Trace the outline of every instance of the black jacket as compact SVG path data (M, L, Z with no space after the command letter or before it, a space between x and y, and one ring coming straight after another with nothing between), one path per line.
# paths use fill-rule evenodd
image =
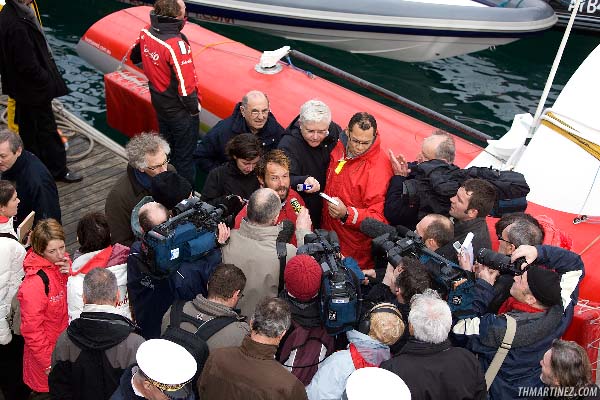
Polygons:
M45 104L54 98L62 96L68 93L67 87L59 72L48 47L43 33L34 13L26 6L20 4L15 0L6 0L6 4L0 12L0 71L3 93L7 94L13 98L19 103L30 104Z
M307 144L301 134L298 119L298 115L286 130L277 148L282 149L290 159L290 176L291 186L295 189L297 185L302 183L310 176L314 177L320 184L321 192L325 192L327 170L329 165L330 157L331 152L337 143L342 131L341 127L332 121L329 126L329 134L318 147L313 148ZM317 193L311 193L299 192L303 199L309 211L314 227L319 228L320 226L322 209L322 200Z
M206 134L198 145L194 153L194 157L197 163L198 167L206 173L217 167L227 161L225 153L225 146L230 139L239 134L244 133L250 133L245 120L240 111L241 102L235 105L232 115L220 121ZM276 148L284 131L283 127L279 124L273 114L269 113L267 121L262 129L257 134L262 143L263 152L267 152Z
M35 223L42 219L53 218L61 223L61 212L57 188L54 179L44 164L33 154L23 149L21 154L10 169L1 174L1 179L11 181L15 183L16 189L20 202L15 220L16 227L31 211L35 211Z
M434 344L422 342L411 337L397 356L382 363L380 367L395 373L402 378L410 390L412 400L427 400L486 399L487 394L484 374L475 356L467 350L462 348L452 347L447 340L439 344Z
M243 199L248 199L251 194L261 187L254 171L247 175L242 173L236 165L235 161L230 161L210 171L206 179L202 193L202 200L216 206L221 203L225 204L225 197L231 194L239 196Z
M119 381L125 369L136 362L135 356L138 348L144 341L142 337L134 333L135 327L131 321L119 315L107 312L83 312L80 317L72 321L66 331L62 333L57 342L52 358L52 368L49 377L50 394L57 399L103 400L109 398L119 385Z

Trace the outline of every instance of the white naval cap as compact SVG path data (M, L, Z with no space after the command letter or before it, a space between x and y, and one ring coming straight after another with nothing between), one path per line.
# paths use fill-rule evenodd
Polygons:
M410 390L402 379L397 375L390 371L381 368L373 367L366 367L354 371L347 380L345 391L342 399L347 400L361 400L375 398L381 398L393 395L395 400L411 400L411 395Z
M141 344L136 353L136 360L139 368L144 376L153 384L160 389L171 398L187 398L191 390L190 385L187 385L194 376L197 370L197 364L195 359L185 348L180 345L170 341L162 339L151 339Z

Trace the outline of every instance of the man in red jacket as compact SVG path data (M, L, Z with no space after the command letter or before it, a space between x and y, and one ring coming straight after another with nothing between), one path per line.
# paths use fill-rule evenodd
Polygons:
M151 24L140 32L139 41L131 52L131 60L135 63L141 62L149 83L152 104L156 111L158 119L160 135L166 139L171 148L171 163L180 175L186 178L193 186L195 178L195 169L192 157L198 138L200 109L196 75L189 41L181 31L185 23L185 15L186 9L183 0L156 0L154 8L150 13Z
M361 222L368 217L386 222L383 210L388 183L393 173L385 154L380 148L380 141L375 118L367 112L360 112L352 116L347 128L331 153L327 176L327 187L326 194L334 198L335 204L329 201L324 201L322 225L324 229L333 230L338 234L342 253L355 259L363 270L373 269L374 264L371 254L371 239L359 231ZM365 273L374 277L374 271Z

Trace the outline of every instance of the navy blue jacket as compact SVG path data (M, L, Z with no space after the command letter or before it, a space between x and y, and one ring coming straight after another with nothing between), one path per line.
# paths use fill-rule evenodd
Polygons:
M141 331L141 335L147 340L160 337L162 317L175 300L191 301L200 293L206 297L208 280L214 269L221 261L221 249L213 249L203 258L195 262L184 262L178 270L165 277L153 275L144 261L144 257L141 253L142 241L137 241L132 244L127 264L127 287L134 318Z
M60 224L61 220L61 212L57 188L54 179L44 164L33 154L23 149L21 154L10 169L1 174L1 179L11 181L15 183L17 194L20 200L17 214L15 220L15 227L32 211L36 213L34 223L47 218L55 218Z
M233 112L231 116L220 121L199 141L196 149L194 155L198 168L206 173L217 167L227 161L225 153L225 146L230 139L239 134L250 132L245 120L240 111L241 102L235 105ZM284 131L283 127L279 124L273 114L269 113L267 121L262 129L257 134L262 143L263 152L267 152L276 148Z
M296 117L286 130L278 146L278 147L284 151L290 160L290 181L292 188L296 189L296 185L303 183L310 176L314 177L320 184L320 191L325 193L327 170L329 166L331 152L337 143L342 132L341 127L332 121L329 126L329 134L320 145L314 148L308 145L301 134L298 119L300 117ZM299 193L310 213L314 228L320 228L321 217L323 205L321 197L316 193L306 193L301 191Z
M540 313L529 313L511 310L510 315L517 320L516 334L511 348L489 391L491 400L510 400L518 398L518 387L534 387L539 385L539 378L541 371L540 361L555 339L560 338L572 320L575 305L577 301L579 284L584 275L584 266L580 256L570 251L554 246L542 245L536 247L538 251L537 263L560 272L563 303ZM488 368L504 336L506 329L506 320L503 316L484 312L494 295L493 286L479 278L476 283L473 304L474 311L479 317L458 320L452 330L454 338L477 355L485 372Z

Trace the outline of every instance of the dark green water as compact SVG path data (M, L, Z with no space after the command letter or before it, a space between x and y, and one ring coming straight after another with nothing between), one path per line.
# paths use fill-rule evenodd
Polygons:
M300 42L292 41L234 27L203 23L202 25L257 49L268 50L288 45L381 86L495 137L501 136L509 127L515 113L529 112L534 114L562 36L562 31L548 31L534 38L524 39L511 44L469 55L425 63L405 63L368 56L360 56ZM74 49L81 35L98 19L127 5L110 0L38 0L48 38L72 93L62 99L71 109L97 128L123 143L125 138L107 126L105 120L103 76L78 57ZM569 40L547 104L551 104L574 70L600 42L600 36L573 33ZM405 112L409 111L331 76L334 81ZM329 77L325 73L306 67L319 75Z

